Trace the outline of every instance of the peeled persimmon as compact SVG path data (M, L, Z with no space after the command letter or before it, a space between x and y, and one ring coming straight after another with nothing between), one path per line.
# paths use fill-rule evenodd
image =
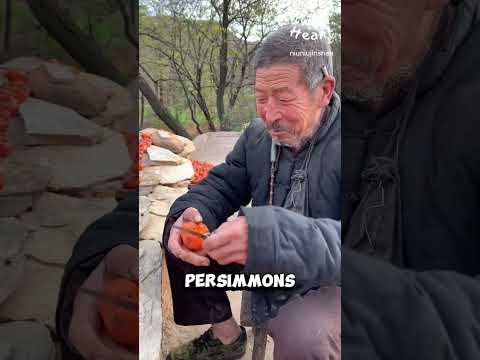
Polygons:
M203 239L200 237L189 233L185 231L181 231L180 233L182 241L185 247L192 251L199 251L203 249ZM184 222L181 227L203 234L207 234L209 231L208 227L204 223Z
M116 343L130 349L138 348L139 340L139 315L138 311L125 308L119 305L104 301L99 301L98 305L98 309L103 325L103 331ZM138 304L139 298L139 289L138 284L128 279L120 278L108 282L103 290L105 294L134 303Z

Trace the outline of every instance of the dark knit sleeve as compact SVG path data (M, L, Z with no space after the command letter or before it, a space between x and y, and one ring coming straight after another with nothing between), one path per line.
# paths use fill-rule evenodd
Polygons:
M110 250L119 245L130 245L138 249L139 244L138 235L138 193L133 193L121 202L117 206L111 213L107 214L90 225L79 238L73 250L71 257L67 263L60 288L56 314L56 329L63 348L64 353L68 353L69 358L75 358L76 352L68 340L68 332L72 315L74 301L78 289L91 273L95 269Z

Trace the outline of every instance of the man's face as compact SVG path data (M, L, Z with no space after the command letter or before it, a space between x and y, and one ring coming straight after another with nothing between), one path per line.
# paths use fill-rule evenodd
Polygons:
M324 88L320 85L312 92L307 87L302 77L299 66L290 64L281 64L257 69L255 86L257 114L263 121L273 140L282 144L294 147L298 147L305 139L311 136L318 123L324 107L328 105L328 101L331 94L326 94Z
M428 38L435 13L446 4L449 0L343 0L342 5L342 74L343 88L345 95L354 92L373 92L386 85L393 77L400 76L399 71L414 71L414 69L408 70L409 65L415 65L415 60L422 56L422 52L427 46Z

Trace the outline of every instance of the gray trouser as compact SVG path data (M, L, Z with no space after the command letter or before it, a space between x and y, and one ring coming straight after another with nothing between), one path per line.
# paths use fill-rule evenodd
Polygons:
M311 291L301 298L293 300L282 307L276 317L268 322L268 332L274 341L274 360L341 360L341 287L324 287L317 290Z

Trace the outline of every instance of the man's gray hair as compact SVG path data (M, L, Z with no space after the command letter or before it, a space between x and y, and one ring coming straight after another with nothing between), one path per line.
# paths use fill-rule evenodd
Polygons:
M299 66L307 87L311 90L315 89L324 76L325 69L329 74L332 74L332 54L330 46L327 40L320 35L320 31L314 27L306 25L294 24L296 25L286 25L268 35L257 50L253 61L255 74L258 68L279 64L295 64Z

